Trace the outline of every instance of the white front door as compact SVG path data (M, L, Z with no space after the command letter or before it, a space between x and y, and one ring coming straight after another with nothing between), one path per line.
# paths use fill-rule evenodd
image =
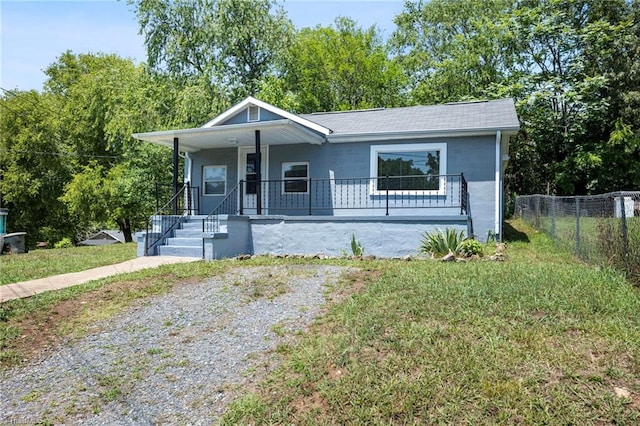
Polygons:
M242 194L239 195L243 198L243 214L257 214L257 190L256 183L257 179L256 156L255 147L251 146L239 147L238 157L239 159L239 179L244 181ZM268 146L261 146L261 171L262 181L266 181L269 175L268 170ZM262 184L262 214L267 214L268 204L268 197L265 189L267 185Z

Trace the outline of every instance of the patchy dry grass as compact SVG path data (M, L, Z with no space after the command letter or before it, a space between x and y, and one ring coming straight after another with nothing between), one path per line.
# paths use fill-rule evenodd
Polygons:
M557 251L546 237L515 222L514 241L508 244L506 263L480 261L461 264L429 262L377 262L370 264L378 273L361 276L366 283L361 290L337 301L299 346L288 351L288 360L257 390L234 404L227 412L223 424L573 424L638 424L640 417L640 294L614 271L588 267Z
M62 338L83 334L99 320L110 317L138 300L166 292L178 285L199 281L208 276L219 273L228 267L232 262L196 262L187 264L168 265L103 279L57 291L46 292L23 299L14 300L0 304L0 365L6 367L17 363L44 348L50 347Z

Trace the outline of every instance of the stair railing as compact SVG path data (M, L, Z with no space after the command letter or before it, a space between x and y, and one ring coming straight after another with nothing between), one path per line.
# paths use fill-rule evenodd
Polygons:
M468 210L469 208L468 185L463 173L460 174L460 214L462 215L467 214L468 216L469 212Z
M155 254L156 247L182 222L187 215L194 211L193 206L194 201L191 195L192 189L198 190L198 188L193 188L188 184L184 184L175 195L152 215L147 222L146 226L145 249L145 257L151 254Z
M225 214L227 215L242 214L242 197L237 196L242 193L244 183L241 179L239 182L213 210L203 220L203 226L202 228L203 232L214 233L220 231L220 226L219 215Z

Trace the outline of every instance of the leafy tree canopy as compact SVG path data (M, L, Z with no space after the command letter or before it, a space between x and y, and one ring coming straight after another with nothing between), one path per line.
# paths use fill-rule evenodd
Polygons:
M27 243L32 246L36 241L45 240L56 241L66 235L73 234L75 230L74 222L67 216L65 206L57 199L63 192L64 186L72 172L69 161L68 151L62 137L56 104L50 95L31 91L6 91L0 98L0 196L3 207L9 208L8 229L12 232L27 231Z
M478 98L515 97L523 129L513 143L507 179L508 191L518 193L544 192L566 194L619 190L638 179L633 163L617 161L614 153L623 143L634 159L637 154L633 147L638 133L637 114L631 113L638 104L638 9L640 3L621 0L494 0L485 2L433 0L406 3L404 12L396 17L397 28L390 42L411 83L411 103L433 103Z
M212 91L225 93L235 101L249 94L255 94L262 79L267 77L278 65L286 48L292 41L293 28L282 7L277 7L275 1L269 0L246 1L242 0L130 0L136 9L141 31L145 38L148 60L151 70L167 74L181 81L204 78L210 85Z
M406 1L404 11L395 17L396 29L391 37L390 43L411 85L411 104L434 104L472 98L484 97L489 86L506 78L514 58L510 35L500 21L513 2L508 0L491 0L487 1L465 0L454 1L444 0L421 1L415 2Z
M380 107L398 106L402 104L402 90L405 85L405 80L401 69L397 63L389 59L389 54L377 28L373 26L367 29L360 28L353 20L342 17L336 19L334 26L309 28L302 29L296 36L295 42L290 49L283 83L287 89L294 93L298 101L298 112L330 111Z

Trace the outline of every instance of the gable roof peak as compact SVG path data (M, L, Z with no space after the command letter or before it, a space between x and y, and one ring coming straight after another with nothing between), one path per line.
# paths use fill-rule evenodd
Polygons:
M250 105L257 106L270 112L303 126L311 129L321 134L326 135L332 133L331 129L308 120L302 117L260 100L251 96L249 96L243 100L217 116L202 126L204 128L208 128L213 127L222 123Z

